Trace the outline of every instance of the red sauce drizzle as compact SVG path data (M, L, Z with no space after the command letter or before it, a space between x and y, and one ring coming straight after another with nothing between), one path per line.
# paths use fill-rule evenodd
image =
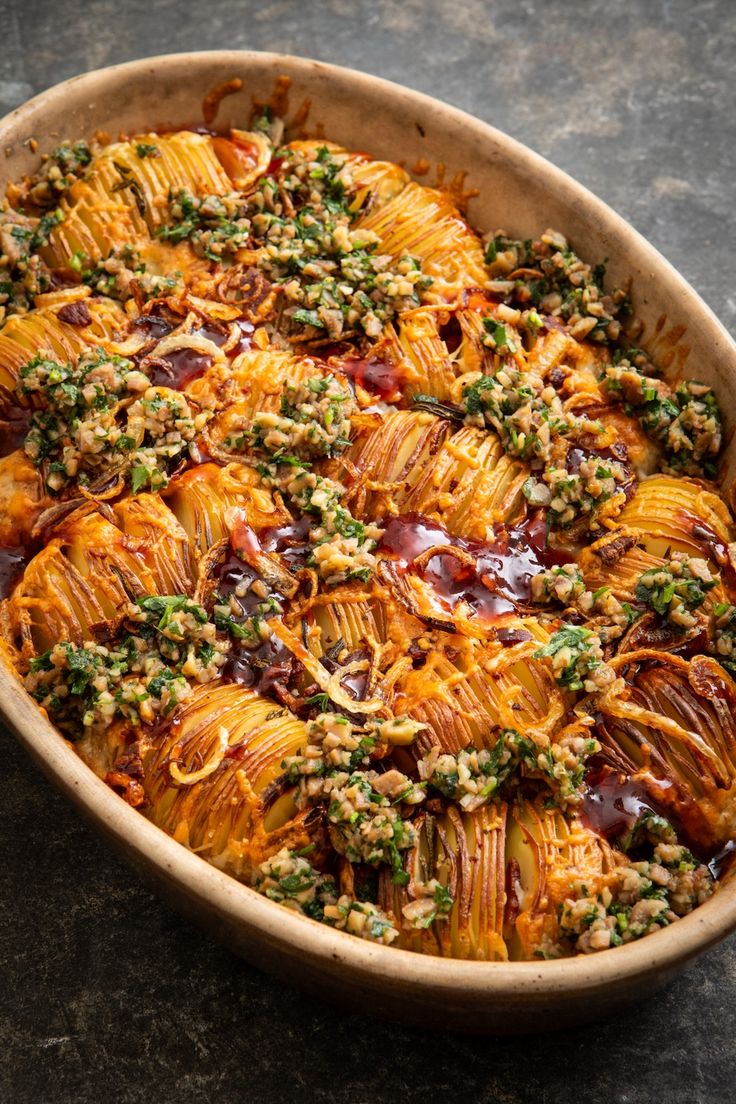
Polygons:
M604 766L590 769L587 776L580 817L588 827L611 843L628 834L645 811L652 812L669 820L672 816L664 811L656 804L646 786L619 772ZM667 787L668 783L663 783L663 788Z
M736 571L731 562L727 544L716 532L711 526L701 519L684 511L681 515L683 527L703 548L705 553L712 561L718 565L724 580L732 589L736 589Z
M206 323L192 332L197 335L204 337L219 347L223 345L230 335L230 323L221 323L214 322L210 324ZM230 350L228 355L232 357L250 348L251 344L251 336L254 330L254 325L246 319L234 319L235 323L240 330L240 337L236 346Z
M410 514L392 518L387 523L378 550L392 554L403 566L407 566L423 552L434 546L442 545L446 546L461 542L462 538L453 538L443 526L418 514Z
M243 519L237 521L233 528L230 539L232 549L237 553L254 554L261 551L261 546L258 536L249 524Z
M262 694L272 693L278 684L285 685L292 673L295 661L283 644L274 638L270 638L254 650L239 650L231 653L221 669L221 676L224 682L236 683Z
M194 380L200 377L211 366L212 358L208 355L202 355L189 348L182 348L173 351L149 364L146 373L154 386L162 386L181 390Z
M396 403L402 399L402 374L397 365L388 360L375 356L370 356L365 358L354 358L343 360L339 367L345 376L365 391L388 403Z
M510 629L499 627L496 632L496 636L498 641L505 646L510 646L533 639L533 635L525 629Z
M329 652L322 658L321 663L330 673L334 673L342 666L347 666L353 662L367 661L365 669L346 674L340 681L340 685L354 701L363 701L366 695L370 670L369 664L370 654L366 648L362 647L341 657L340 662Z
M8 412L6 417L0 419L0 458L8 455L12 452L22 447L30 426L31 412L27 410L15 409Z
M297 521L281 526L268 527L261 531L259 538L261 548L267 552L275 552L281 555L289 569L295 570L305 566L313 547L309 541L309 533L314 524L313 519L306 515Z
M339 683L353 699L357 701L362 701L365 697L368 679L368 670L346 675ZM357 659L367 658L368 657L357 653L348 657L347 662Z
M500 591L498 576L484 569L488 566L482 554L474 565L460 561L452 555L439 554L428 561L422 571L423 576L447 609L452 610L461 602L467 603L474 611L476 616L485 620L491 620L502 615L515 613L516 603Z
M149 362L145 370L154 386L165 386L180 390L202 375L212 364L211 355L199 353L194 349L183 347ZM177 322L166 315L153 313L139 317L135 323L135 328L147 334L151 340L159 341L173 331ZM196 335L206 338L219 347L227 341L230 333L229 326L213 322L204 324L192 332ZM233 358L251 347L254 325L246 319L235 319L241 336L228 355Z
M174 329L176 323L163 315L152 312L138 317L134 323L134 329L143 331L149 339L157 341L166 336Z
M461 601L467 602L479 617L489 619L516 611L518 607L531 601L531 578L551 565L571 562L571 555L548 547L546 540L546 526L543 513L537 510L515 526L497 526L495 540L488 542L471 541L452 535L438 523L416 514L388 519L379 550L394 556L404 570L410 570L419 555L434 547L454 547L470 554L472 562L439 551L419 570L447 608L452 609Z
M462 342L463 336L463 332L457 317L455 314L451 314L447 322L439 327L439 335L446 347L448 354L451 354L457 350Z
M0 548L0 599L6 598L19 578L30 557L30 552L21 547Z
M729 564L728 546L719 536L712 527L700 519L684 514L683 518L687 527L695 539L702 543L713 560L720 565Z
M649 812L662 817L672 825L678 837L699 860L706 863L715 879L721 877L731 865L736 854L736 841L730 840L712 857L688 832L687 827L666 803L667 791L673 788L671 782L649 778L646 782L637 780L600 762L596 757L591 762L586 777L586 785L580 811L582 821L594 832L614 844L619 843L635 826L644 813ZM653 789L661 792L662 801L658 801Z
M265 694L273 691L277 684L286 684L295 665L292 656L279 640L273 637L262 642L255 648L240 647L237 639L233 640L231 652L221 670L221 676L225 682L234 682ZM248 585L259 576L240 556L237 551L233 551L220 565L215 574L217 595L226 603L242 583ZM258 539L252 529L244 522L237 526L233 536L233 547L246 553L258 545ZM244 621L255 613L263 599L248 588L244 595L235 597L241 608L241 616L237 619ZM279 598L274 592L271 596Z
M230 349L228 355L232 358L240 354L249 350L252 346L252 336L255 328L253 324L246 319L236 319L235 322L241 331L241 335L238 341L234 347Z

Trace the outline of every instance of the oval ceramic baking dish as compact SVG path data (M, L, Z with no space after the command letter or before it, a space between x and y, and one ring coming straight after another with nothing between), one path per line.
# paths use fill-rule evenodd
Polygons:
M35 98L0 122L6 180L16 179L36 164L34 138L43 151L60 139L106 131L113 135L159 126L169 128L199 124L206 95L231 77L242 79L242 89L221 100L216 127L235 125L247 115L253 96L268 100L278 78L289 77L290 114L308 109L307 128L346 146L411 166L422 162L444 166L445 180L465 172L471 222L483 232L502 226L515 237L527 238L550 224L564 233L586 257L608 257L609 276L615 285L633 281L635 313L645 327L639 341L667 371L687 378L691 370L725 398L736 374L736 346L697 295L655 250L607 207L553 166L487 125L427 97L372 77L307 60L269 54L213 52L146 59L73 78ZM736 927L736 885L727 879L713 899L669 929L609 953L550 962L483 963L434 958L365 943L279 907L188 852L128 806L98 779L43 717L8 669L0 669L3 716L45 772L162 892L241 955L288 980L406 1022L477 1032L527 1031L558 1027L608 1014L667 980L676 970ZM729 501L734 460L729 448L723 464L723 484ZM727 434L733 429L733 411L723 404ZM153 103L160 117L150 118Z

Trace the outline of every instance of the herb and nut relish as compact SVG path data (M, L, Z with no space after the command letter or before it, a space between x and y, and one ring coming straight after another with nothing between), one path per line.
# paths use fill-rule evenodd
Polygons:
M554 958L615 947L668 925L707 899L718 886L709 863L736 835L736 586L733 520L714 482L723 441L716 395L697 380L666 380L633 338L631 304L555 230L529 241L473 231L448 192L415 182L401 167L319 140L290 139L282 121L260 108L245 130L138 134L119 142L64 143L43 159L36 175L10 185L0 219L0 400L6 446L0 464L0 575L7 588L0 615L4 652L39 705L109 786L178 841L286 908L365 939L423 952L473 959Z

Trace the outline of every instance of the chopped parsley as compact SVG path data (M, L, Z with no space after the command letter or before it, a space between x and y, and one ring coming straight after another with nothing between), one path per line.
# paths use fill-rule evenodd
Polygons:
M555 679L563 688L572 692L583 690L591 679L598 681L595 677L596 673L608 668L603 661L600 638L591 630L583 626L564 624L553 635L548 644L534 652L534 658L549 658L552 662L552 668Z
M189 676L201 683L215 678L225 658L226 646L221 645L204 609L183 595L143 597L129 606L123 620L106 645L87 640L82 646L63 641L32 660L24 685L60 726L76 740L86 728L105 728L119 715L134 724L151 723L157 715L168 716L191 692Z
M680 632L692 627L697 621L692 612L702 606L706 597L706 593L716 585L717 579L713 578L706 562L683 554L675 554L660 567L650 568L639 577L635 591L635 599L668 620Z

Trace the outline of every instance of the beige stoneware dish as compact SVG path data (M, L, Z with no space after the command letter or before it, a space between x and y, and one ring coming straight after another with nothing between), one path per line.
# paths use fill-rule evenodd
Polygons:
M0 121L0 145L5 151L3 180L15 179L38 162L27 141L35 137L41 153L62 139L90 135L100 128L111 133L200 123L204 95L227 78L241 77L243 90L222 100L216 126L243 125L253 95L267 100L281 74L290 77L289 116L309 105L307 129L354 149L412 166L422 160L445 167L446 181L466 170L466 188L479 190L468 206L470 221L483 232L501 226L514 237L526 238L551 225L563 232L581 255L595 260L606 257L613 286L633 279L635 312L646 328L640 341L660 364L676 374L695 375L717 389L731 438L736 412L729 402L736 379L736 345L689 285L646 241L600 201L552 165L488 125L428 97L363 74L309 60L271 54L221 51L151 58L78 76L43 93ZM548 962L485 963L434 958L369 943L312 922L267 900L188 852L131 808L91 772L40 713L10 671L0 668L0 713L48 776L158 890L234 950L258 966L312 991L360 1006L361 1011L407 1023L479 1033L548 1030L612 1014L628 1002L646 995L736 927L736 878L726 882L716 896L686 918L650 937L602 954ZM722 473L728 499L736 470L736 448L728 447Z

